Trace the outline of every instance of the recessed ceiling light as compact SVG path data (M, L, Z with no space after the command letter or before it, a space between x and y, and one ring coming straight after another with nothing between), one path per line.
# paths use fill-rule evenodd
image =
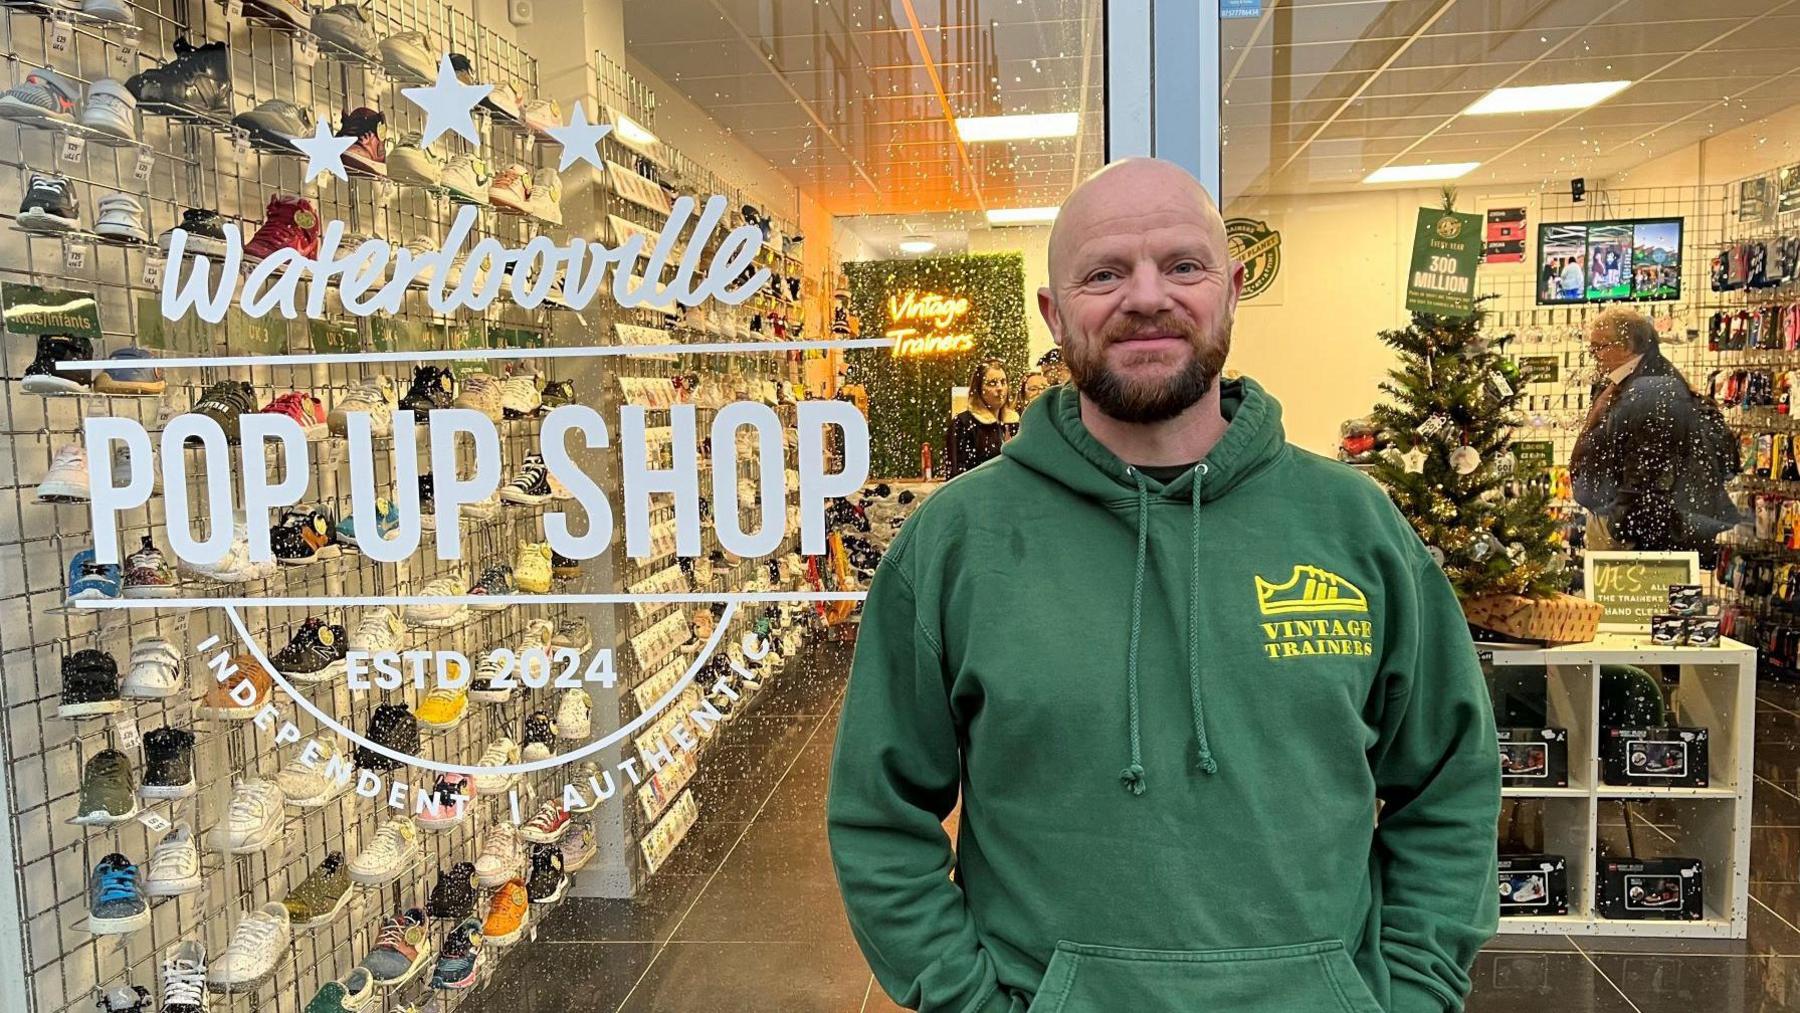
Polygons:
M963 140L972 142L1017 140L1073 136L1078 131L1079 119L1077 112L1061 113L1004 115L980 117L958 117L955 122L959 135Z
M936 249L936 243L930 240L918 239L903 240L898 244L900 251L911 254L919 254L928 253Z
M613 126L621 141L628 144L643 145L653 145L658 143L659 139L650 131L625 114L619 114Z
M1477 168L1481 162L1460 162L1417 165L1400 165L1388 166L1375 170L1361 181L1366 184L1434 181L1455 179Z
M1052 222L1056 218L1059 207L1047 207L990 209L985 213L989 225L1008 225L1041 224Z
M1578 109L1586 108L1608 99L1631 85L1631 81L1620 80L1535 86L1505 87L1494 89L1464 110L1464 115L1482 115Z

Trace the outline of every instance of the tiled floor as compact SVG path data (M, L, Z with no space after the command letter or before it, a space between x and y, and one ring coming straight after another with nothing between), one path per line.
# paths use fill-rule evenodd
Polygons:
M783 682L744 719L738 746L709 764L731 776L696 784L703 820L642 897L632 902L577 900L562 904L531 946L515 956L462 1009L468 1013L562 1013L566 1011L855 1013L898 1009L873 982L850 934L836 891L823 834L823 799L847 654L822 654ZM1759 687L1751 917L1748 940L1721 942L1607 940L1565 937L1500 937L1477 959L1469 1013L1795 1013L1800 1004L1800 688L1776 685Z

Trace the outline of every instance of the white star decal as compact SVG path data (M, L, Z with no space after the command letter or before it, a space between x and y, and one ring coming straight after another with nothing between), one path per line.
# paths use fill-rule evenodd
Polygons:
M614 129L611 124L590 124L579 99L573 107L569 124L565 126L547 128L546 132L562 146L562 151L558 171L565 171L578 161L586 161L597 169L604 169L602 158L598 151L597 144Z
M403 95L428 114L420 146L428 145L447 132L453 132L476 144L480 144L480 137L474 126L472 112L475 106L493 90L493 86L485 84L465 85L458 80L449 56L441 58L436 84L426 87L410 87L403 89Z
M338 137L330 133L328 121L321 118L316 122L314 135L307 137L295 137L291 142L309 159L304 174L305 181L312 181L322 174L334 175L341 180L347 180L347 175L342 159L345 152L356 143L356 137Z

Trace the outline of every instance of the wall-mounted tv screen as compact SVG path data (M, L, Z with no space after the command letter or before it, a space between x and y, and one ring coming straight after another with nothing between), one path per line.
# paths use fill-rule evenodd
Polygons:
M1665 218L1541 224L1538 231L1538 304L1548 305L1629 300L1643 301L1680 299L1681 291L1682 218Z

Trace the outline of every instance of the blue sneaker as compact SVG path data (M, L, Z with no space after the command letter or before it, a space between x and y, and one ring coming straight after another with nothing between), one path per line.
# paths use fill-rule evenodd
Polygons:
M147 899L140 882L138 868L121 854L115 853L106 856L94 867L90 881L90 906L89 929L92 934L120 934L132 932L148 927L151 919Z
M397 508L391 500L385 497L379 497L375 505L377 535L385 540L398 526L399 520ZM353 511L347 511L336 527L337 540L353 548L359 545L355 528Z
M108 358L109 365L96 371L92 387L94 393L121 396L155 396L165 393L166 383L162 370L154 364L155 355L150 351L139 347L126 347L114 351Z
M118 599L121 595L121 568L116 564L101 564L97 562L94 550L90 548L79 551L70 561L68 575L69 579L67 601Z
M472 917L464 920L449 934L442 946L430 983L433 989L463 989L475 984L482 961L481 953L483 944L480 920Z

